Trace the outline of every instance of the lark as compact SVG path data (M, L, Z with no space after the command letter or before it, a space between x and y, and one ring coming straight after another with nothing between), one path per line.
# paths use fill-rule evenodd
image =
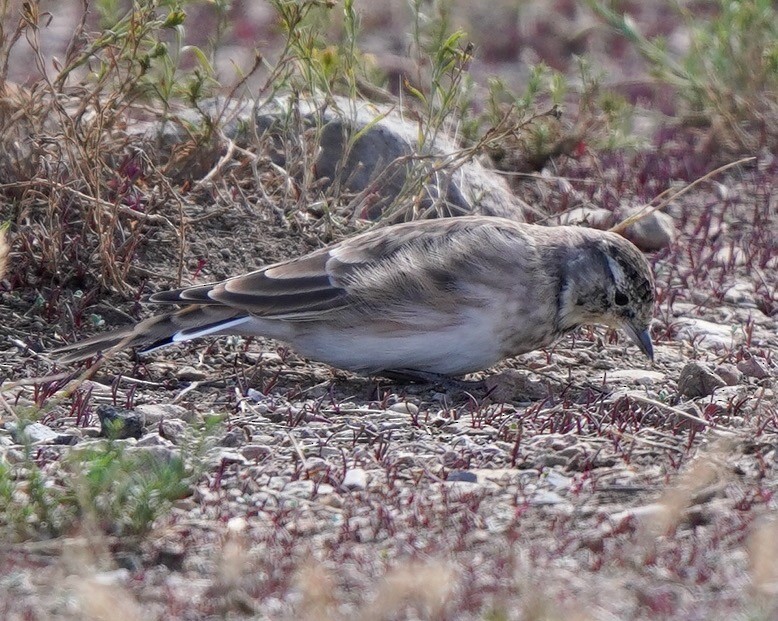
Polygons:
M263 336L287 343L302 356L357 373L427 379L431 376L455 377L486 369L502 360L546 347L581 325L600 324L623 330L648 358L654 359L649 329L654 305L654 282L648 261L634 245L615 233L573 226L543 227L494 217L471 216L410 222L371 230L314 252L218 282L165 291L150 296L149 302L182 307L54 351L65 364L127 347L139 347L145 351L198 338L223 335Z

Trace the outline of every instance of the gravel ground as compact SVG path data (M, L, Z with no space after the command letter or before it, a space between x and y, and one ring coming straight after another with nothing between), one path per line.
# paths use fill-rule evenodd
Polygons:
M143 436L117 442L165 461L182 452L201 472L188 492L141 538L95 534L88 527L52 540L9 542L1 551L5 618L79 618L121 601L128 618L424 618L447 619L517 618L701 618L771 614L775 581L773 522L778 414L775 395L777 328L775 291L763 286L778 279L778 261L773 244L777 194L765 171L754 170L731 177L727 201L703 192L691 193L674 209L680 237L676 244L652 257L657 278L656 363L650 366L621 335L586 329L548 351L522 357L486 374L501 392L493 398L420 386L398 386L356 377L307 362L269 342L223 342L165 351L139 367L120 359L49 411L34 439L33 458L55 487L69 474L65 454L101 444L98 404L133 402ZM42 375L46 364L6 342L0 360L5 375ZM10 465L23 460L23 447L7 423L0 434L3 458ZM5 309L14 319L3 330L24 333L31 320L8 303L12 294L4 294ZM35 402L34 385L3 394L16 409ZM79 421L71 405L87 392L91 398ZM216 413L224 422L204 436L202 421Z

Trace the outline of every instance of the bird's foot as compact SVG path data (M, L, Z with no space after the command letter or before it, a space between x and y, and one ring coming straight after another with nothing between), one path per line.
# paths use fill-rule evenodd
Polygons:
M405 383L419 383L439 385L446 389L460 390L464 392L470 392L474 391L479 392L488 390L483 380L465 380L441 374L411 369L392 369L381 371L380 375L390 380Z

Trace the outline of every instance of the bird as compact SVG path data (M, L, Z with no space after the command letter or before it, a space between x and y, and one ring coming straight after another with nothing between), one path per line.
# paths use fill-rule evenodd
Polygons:
M185 306L53 351L61 363L72 363L127 347L140 347L144 353L175 343L216 335L262 336L284 342L303 357L363 375L428 381L432 378L458 377L494 366L497 362L548 346L580 325L600 324L623 330L646 356L653 361L653 347L649 331L654 307L654 279L647 258L630 242L616 233L574 226L549 227L490 216L463 216L407 222L373 229L312 252L221 281L154 293L147 300L153 304Z

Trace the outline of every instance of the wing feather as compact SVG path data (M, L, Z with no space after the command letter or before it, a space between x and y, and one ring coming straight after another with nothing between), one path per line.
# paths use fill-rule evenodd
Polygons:
M481 235L474 235L474 229L482 228L472 218L463 217L411 222L389 228L375 229L301 257L267 266L258 270L222 281L154 294L148 299L152 302L171 304L196 304L208 306L226 306L262 317L304 322L327 312L355 305L380 306L381 301L391 302L390 292L394 291L399 299L412 300L414 291L420 294L425 288L452 288L456 283L456 275L442 273L449 265L466 263L483 250L483 241L490 231L483 230ZM513 228L513 223L505 221L504 227Z

